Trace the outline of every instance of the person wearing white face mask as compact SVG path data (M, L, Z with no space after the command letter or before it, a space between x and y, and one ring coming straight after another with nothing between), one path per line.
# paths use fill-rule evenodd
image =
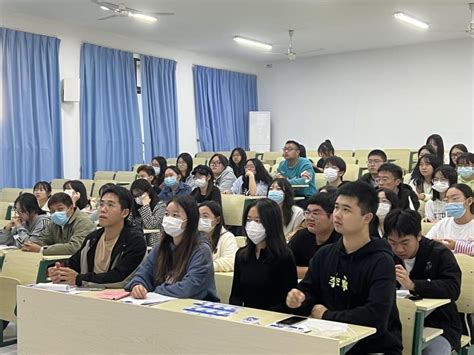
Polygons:
M175 166L168 166L165 172L164 184L165 186L160 193L159 196L165 203L168 203L173 197L178 196L190 195L192 190L190 186L186 184L182 181L182 175L179 169Z
M287 245L283 233L280 209L275 201L265 198L256 201L245 210L243 218L243 228L247 237L247 245L237 251L235 260L233 281L229 304L267 310L283 312L287 311L285 303L286 295L289 290L296 286L297 280L296 265L291 251Z
M433 187L432 199L428 201L425 205L425 216L424 220L428 222L436 222L447 216L446 215L446 202L444 201L446 196L446 192L450 186L457 182L457 174L455 170L451 166L447 165L442 165L435 170L433 174Z
M149 229L160 230L161 228L166 206L164 202L160 200L152 186L146 179L138 179L133 182L130 188L130 190L134 198L134 202L131 213L129 214L128 219L144 229ZM154 246L160 241L160 232L155 233L150 233L145 235L147 244L147 246Z
M214 268L214 272L230 272L234 270L234 265L235 255L238 249L237 243L234 234L226 230L224 226L224 220L221 205L213 201L207 201L199 204L199 211L200 217L198 225L198 230L207 236L211 245Z
M343 159L339 157L335 156L331 156L326 159L324 163L324 168L323 173L326 179L328 185L333 186L337 188L344 184L343 177L346 171L346 165Z
M464 184L454 184L447 190L446 195L447 204L446 209L447 217L442 219L433 226L427 234L426 237L443 243L453 251L455 247L456 241L463 240L474 240L474 211L473 194L471 188Z
M390 189L378 189L377 194L379 201L378 209L377 210L376 215L369 226L369 232L371 237L377 237L384 238L384 222L385 218L391 210L395 209L400 207L400 202L397 195L391 190Z
M199 211L194 199L188 196L177 196L166 206L166 215L163 220L163 237L159 244L155 246L148 256L140 266L132 280L124 288L131 292L132 297L139 299L145 299L148 292L155 292L167 296L182 298L190 298L198 300L219 301L216 290L211 250L206 236L198 234Z
M195 187L191 194L195 199L198 204L207 201L214 201L220 205L221 205L221 193L219 189L214 184L213 180L213 175L212 171L208 166L204 165L198 165L193 171L192 175L194 176L194 183Z

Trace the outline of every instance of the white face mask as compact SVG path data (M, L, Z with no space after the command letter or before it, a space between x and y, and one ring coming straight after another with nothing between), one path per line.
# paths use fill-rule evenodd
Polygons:
M177 237L183 234L184 230L182 227L182 225L184 221L178 218L173 217L169 216L165 216L163 219L162 225L165 232L172 237Z
M247 235L252 242L256 245L266 239L266 231L262 224L254 221L249 221L251 222L247 222L246 227L245 227Z
M390 211L391 209L391 204L384 202L380 202L377 210L376 215L381 219L385 219L385 218Z
M327 181L331 183L332 182L336 181L338 177L338 170L337 170L333 168L329 167L324 169L324 175Z
M202 188L206 186L207 185L207 181L206 178L202 178L200 179L196 179L195 181L195 185L200 188Z
M200 218L199 221L198 226L198 230L202 232L207 233L211 232L214 228L214 226L212 223L213 220L209 218Z
M64 193L70 196L71 198L74 192L74 190L72 189L68 189L64 190Z
M443 181L436 181L432 186L434 190L440 193L444 193L449 187L449 182Z

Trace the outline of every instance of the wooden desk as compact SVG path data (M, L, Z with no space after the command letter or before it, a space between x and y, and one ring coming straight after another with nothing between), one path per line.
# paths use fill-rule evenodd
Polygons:
M279 353L294 353L343 354L358 340L377 332L374 328L350 325L350 331L337 338L329 338L311 334L294 333L266 327L269 323L287 318L285 314L243 308L234 315L226 318L216 318L184 313L183 309L196 301L183 299L177 300L154 306L138 306L93 298L94 293L73 295L21 286L18 289L18 354L46 352L50 354L81 353L204 353L214 354L218 352L248 354ZM260 318L260 325L245 324L240 320L250 315ZM49 326L44 326L46 319Z
M430 328L425 329L436 330L436 332L430 331L425 330L424 323L425 318L433 311L437 308L451 302L451 299L430 299L426 298L415 302L416 308L415 324L413 350L413 354L417 355L421 354L423 349L423 345L437 336L441 335L438 329Z

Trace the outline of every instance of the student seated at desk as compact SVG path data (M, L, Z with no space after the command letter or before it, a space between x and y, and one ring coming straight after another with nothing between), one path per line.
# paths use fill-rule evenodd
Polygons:
M63 185L63 191L70 196L73 202L74 207L76 207L80 210L88 213L95 208L95 203L93 203L89 200L86 188L84 184L79 180L68 180Z
M208 237L213 254L213 263L215 272L230 272L234 270L235 255L238 249L237 243L234 234L226 230L224 226L224 219L221 205L214 201L207 201L199 204L199 209L200 217L198 226L198 230L203 233Z
M309 198L305 214L307 228L300 230L294 234L288 244L293 253L297 267L298 278L302 279L305 275L308 269L309 261L321 247L335 242L339 239L341 235L335 231L333 223L333 214L335 199L335 192L331 193L320 193Z
M274 177L277 178L284 178L288 180L291 185L309 185L307 187L296 190L296 196L307 198L316 193L316 187L314 177L314 172L312 164L308 159L300 157L300 143L289 139L285 144L283 151L284 160L280 162L276 173Z
M378 209L369 227L369 232L372 237L377 237L384 238L384 225L383 227L384 220L388 213L392 210L400 207L400 203L398 197L392 190L381 188L377 190L377 194L379 201Z
M37 242L26 242L21 249L28 252L41 252L45 255L70 255L75 253L81 246L86 236L96 230L96 226L90 219L88 215L82 212L76 207L74 207L71 197L65 193L61 192L55 194L49 199L48 204L51 214L52 222L39 234Z
M165 186L162 190L159 195L160 199L165 203L168 203L175 196L190 195L192 191L191 187L182 181L182 174L179 169L175 166L168 166L165 172L165 177L164 182Z
M237 251L235 260L233 281L229 304L255 308L266 310L286 312L285 297L289 290L296 286L297 280L296 267L292 253L286 244L282 228L281 215L280 209L274 201L265 198L257 200L246 209L243 216L243 228L247 237L247 245Z
M239 177L237 179L234 183L231 190L233 194L239 194L249 196L266 196L267 194L268 186L272 180L272 178L265 168L262 162L258 159L254 158L255 159L248 159L245 164L245 173Z
M185 152L178 155L176 162L176 165L182 175L181 180L182 181L191 188L191 191L196 186L194 182L194 177L191 173L193 169L193 160L192 156L188 153Z
M343 177L346 171L346 164L342 158L336 156L332 156L327 158L324 163L324 169L323 173L327 182L326 184L337 188L348 182L347 181L343 181Z
M229 193L234 183L237 179L231 166L229 166L229 161L224 155L220 154L214 154L209 161L209 165L213 173L214 179L214 185L220 189L221 193Z
M426 202L425 207L425 220L429 222L436 222L447 216L446 215L446 193L450 186L456 184L457 180L457 173L455 169L448 165L442 165L435 170L433 174L433 188L432 199Z
M34 185L33 189L33 193L35 196L41 209L47 212L49 212L48 203L49 198L51 197L52 189L51 185L49 182L45 181L39 181Z
M334 228L344 236L336 242L321 248L310 261L309 269L304 278L287 296L287 305L297 313L309 315L315 318L360 325L377 328L377 333L360 341L348 352L354 354L379 353L390 354L402 354L401 326L396 303L396 284L394 268L393 254L386 241L379 238L370 238L369 225L377 209L378 201L376 190L365 182L349 182L338 190L333 214Z
M12 216L11 220L0 232L0 245L11 245L20 248L26 241L37 242L39 234L47 227L50 222L50 218L45 211L41 209L35 196L30 193L23 193L15 200L14 207L15 216Z
M51 278L53 283L63 283L85 287L99 285L112 288L122 288L132 277L133 273L143 260L146 253L146 244L142 229L127 220L133 204L133 199L131 193L123 187L114 185L104 189L98 203L100 228L87 236L81 247L66 263L66 267L55 266L48 269Z
M447 203L446 208L447 216L435 224L426 235L427 238L436 240L444 243L449 248L453 250L455 245L455 241L460 240L470 240L474 238L474 211L473 194L471 188L464 184L454 184L447 190L446 195Z
M276 178L270 183L267 197L277 203L280 209L282 216L283 230L286 240L289 240L293 234L301 225L304 221L305 218L303 209L295 205L293 189L287 179L283 178Z
M474 189L474 153L463 153L458 157L457 162L458 183L465 184Z
M147 165L143 164L145 165L140 165L137 169L137 179L144 179L148 181L153 187L154 191L155 190L156 194L160 193L162 189L160 187L157 183L157 178L155 172L155 170L153 166Z
M195 200L188 196L178 196L168 203L163 223L164 234L160 242L153 249L141 265L132 279L126 286L126 290L131 291L131 295L138 299L146 298L147 292L155 292L168 296L180 298L190 298L200 300L219 301L215 285L212 253L206 236L198 233L199 212Z
M409 185L412 189L417 195L419 200L427 202L427 201L431 200L433 191L433 185L434 171L439 167L443 165L441 160L434 154L426 154L419 159L411 175L411 179Z
M157 230L161 229L162 222L165 212L165 204L158 196L150 183L143 179L138 179L133 182L130 189L135 202L133 205L132 210L128 218L133 222L145 229L153 229ZM160 232L146 234L146 241L148 246L154 246L160 241Z
M420 204L418 199L418 195L412 189L409 185L403 183L403 172L402 168L397 165L390 163L385 163L380 166L378 172L378 176L377 181L379 188L389 189L396 193L399 199L400 203L400 208L405 209L409 209L413 210L418 211Z
M387 162L387 157L386 153L382 150L378 149L375 149L368 153L367 166L368 172L360 177L358 181L363 181L370 184L373 188L378 188L377 180L378 174L378 170L381 165Z
M212 170L208 166L204 165L199 165L193 170L194 182L196 188L192 191L191 196L193 196L198 204L207 201L214 201L220 205L222 204L221 195L219 188L214 185L214 180Z
M421 216L415 211L397 209L390 212L384 222L386 235L395 255L395 270L398 287L425 298L438 298L451 299L450 303L435 309L425 320L425 326L443 329L443 334L431 341L423 351L423 355L449 355L453 349L460 352L461 324L455 301L457 300L460 294L461 282L461 271L452 252L441 244L425 238L421 234Z

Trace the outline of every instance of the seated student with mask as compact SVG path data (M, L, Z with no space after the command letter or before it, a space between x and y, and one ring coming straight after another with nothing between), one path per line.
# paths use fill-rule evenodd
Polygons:
M297 267L298 278L302 279L305 275L308 269L309 261L321 247L335 242L339 239L341 235L335 231L333 223L333 214L335 198L335 192L331 193L320 193L309 198L307 207L305 212L306 224L307 227L295 233L288 244L293 253Z
M466 184L472 189L474 189L474 153L462 153L457 159L457 163L458 183Z
M131 292L132 297L139 299L146 298L147 292L155 292L167 296L181 298L190 298L198 300L219 301L215 285L212 253L206 236L198 233L199 210L195 201L191 196L176 196L168 204L166 208L166 214L163 220L163 236L160 242L153 249L141 265L132 279L124 288Z
M424 321L425 326L443 329L443 334L430 341L427 347L423 348L423 355L449 355L453 349L460 352L461 323L455 301L459 298L461 285L461 271L453 254L444 246L421 236L421 216L414 211L397 209L390 212L387 216L384 223L387 237L395 256L395 270L398 287L409 291L413 294L426 298L436 298L451 299L450 303L435 309Z
M81 247L66 263L66 267L61 267L59 263L48 269L49 274L53 283L63 283L71 285L88 287L98 285L111 288L122 288L130 279L142 261L146 253L146 245L142 229L127 220L133 204L133 199L129 191L123 187L114 185L104 189L98 203L100 228L88 235Z
M403 173L402 169L398 166L394 164L390 163L384 163L379 167L377 182L380 188L389 189L396 193L399 199L401 209L409 209L413 210L418 211L420 204L418 196L414 190L407 184L403 184Z
M22 248L23 251L32 252L41 252L45 255L73 255L81 246L85 237L96 229L95 225L90 219L88 215L82 212L76 207L74 207L71 197L65 193L60 192L53 195L48 202L52 222L41 232L36 242L26 241Z
M324 163L324 170L323 172L328 185L338 188L348 181L343 181L343 177L346 171L346 164L342 158L336 156L332 156L327 158Z
M378 170L381 165L387 162L387 156L385 152L378 149L376 149L369 152L368 157L367 164L368 172L360 177L359 180L365 182L369 184L374 188L378 188L377 180L378 176Z
M321 248L310 261L309 269L304 278L297 287L289 292L286 301L288 306L299 314L310 315L314 318L361 325L376 328L377 332L373 335L358 341L348 353L359 354L374 353L401 354L402 349L401 328L395 296L396 283L394 270L395 266L392 252L386 241L379 238L370 238L369 225L377 210L378 200L375 189L365 182L349 182L338 189L333 215L334 227L343 236L338 241Z
M212 170L208 166L204 165L199 165L193 170L194 182L196 188L192 191L191 196L195 198L195 199L198 204L207 201L214 201L220 205L222 204L221 193L218 187L215 187Z
M41 209L35 196L30 193L22 193L15 201L14 206L15 216L12 216L11 220L0 232L0 245L11 245L20 248L26 241L36 242L40 233L47 227L50 222L50 218L45 211Z
M173 197L177 196L186 195L190 195L192 191L191 187L182 181L182 174L179 169L175 166L168 166L165 172L165 177L164 182L165 186L162 190L159 195L160 199L165 203L168 203Z

